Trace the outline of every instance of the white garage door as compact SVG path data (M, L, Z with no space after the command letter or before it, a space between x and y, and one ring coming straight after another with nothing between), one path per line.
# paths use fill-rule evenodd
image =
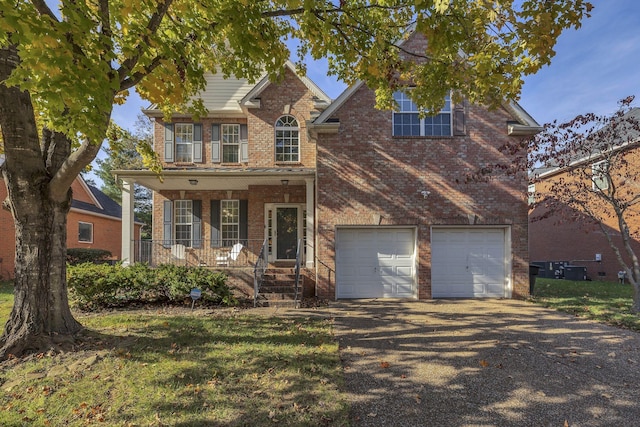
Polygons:
M415 285L415 230L410 228L341 228L337 230L336 239L336 298L403 298L416 296Z
M432 298L463 297L508 297L507 290L507 279L505 229L475 228L433 228L431 236L432 268Z

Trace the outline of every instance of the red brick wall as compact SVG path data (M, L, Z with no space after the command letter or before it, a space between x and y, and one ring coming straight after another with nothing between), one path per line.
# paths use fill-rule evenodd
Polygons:
M566 261L573 265L587 267L587 275L595 280L617 281L617 272L622 268L617 260L616 256L601 228L589 218L579 212L569 209L565 212L549 214L540 205L530 214L529 236L530 261ZM593 198L593 202L590 207L594 212L602 213L604 227L616 246L620 249L628 266L631 260L624 252L616 216L609 207ZM640 213L638 208L632 206L627 212L626 219L632 235L632 247L637 255L640 255ZM616 167L628 167L630 176L635 175L640 167L640 151L636 148L625 152L624 159L617 162ZM566 183L570 183L578 178L562 174L555 174L548 177L541 182L536 183L535 191L541 197L549 193L551 184L561 179ZM626 193L625 189L629 186L631 179L626 179L626 182L620 181L616 182L619 198L620 200L637 193L633 191ZM547 217L542 220L533 220L544 213ZM601 254L602 261L595 261L596 254ZM626 175L627 171L620 171L622 176Z
M6 279L13 276L15 253L15 231L13 218L10 212L0 207L0 279ZM7 195L7 190L3 180L0 179L0 203L6 199Z
M222 164L211 162L211 125L215 123L236 124L248 124L248 137L249 161L245 163L222 163L226 167L273 167L278 165L275 161L275 133L274 126L277 119L285 114L285 106L289 107L289 114L296 118L299 126L300 146L300 162L286 162L279 165L301 167L315 167L315 142L308 137L307 124L313 110L313 99L314 95L287 67L284 78L281 82L269 85L261 94L261 107L257 109L248 109L246 118L226 118L222 116L213 116L204 118L198 122L203 124L203 162L185 165L173 163L163 163L163 166L173 167L178 166L185 166L190 168L218 166ZM164 123L161 119L157 119L154 126L155 138L155 149L163 162L164 156ZM191 119L176 118L173 122L182 123L193 123Z
M306 204L306 186L290 185L286 188L279 186L250 186L248 191L232 191L230 195L225 191L184 191L184 200L202 200L202 221L203 239L209 240L211 233L210 225L211 211L211 200L235 199L248 200L248 239L253 241L262 242L265 237L265 203L285 203L285 193L289 194L288 203L295 204ZM181 198L180 191L165 191L154 194L154 207L153 216L154 220L153 231L153 240L163 240L162 232L163 204L164 200L177 200Z
M69 213L67 220L67 248L86 248L105 249L111 251L113 259L120 259L121 249L121 221L80 212L74 210ZM14 274L15 246L15 230L12 216L9 211L0 208L0 259L0 279L12 278ZM93 223L93 243L78 242L78 221ZM74 184L74 197L79 197L86 202L88 197L81 187L77 180ZM0 200L4 200L7 195L6 188L3 181L0 185ZM135 225L135 238L140 239L140 225Z
M375 94L363 85L334 115L341 122L338 135L321 134L318 139L317 189L318 195L318 242L317 255L319 259L317 283L320 296L335 298L335 270L334 253L335 225L375 225L379 214L381 225L401 225L416 226L418 231L418 298L431 298L430 225L500 225L511 226L513 297L525 297L528 291L527 207L525 197L527 185L526 176L498 178L488 183L465 183L465 175L482 166L510 160L497 149L510 139L506 135L507 121L514 119L503 109L491 111L475 106L468 106L466 117L467 134L463 137L429 138L393 138L392 133L392 112L374 110ZM425 189L432 192L426 199L419 193Z
M110 251L112 255L111 259L121 260L121 238L122 226L120 220L103 217L72 210L69 214L67 220L67 248L83 248L102 249ZM80 242L78 239L78 232L79 222L89 223L93 224L93 242ZM140 239L140 225L135 225L134 230L136 240Z

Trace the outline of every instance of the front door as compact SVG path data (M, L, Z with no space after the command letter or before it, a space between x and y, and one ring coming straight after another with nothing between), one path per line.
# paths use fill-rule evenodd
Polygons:
M298 207L278 207L276 210L276 246L275 250L278 260L295 260L296 254L298 235Z

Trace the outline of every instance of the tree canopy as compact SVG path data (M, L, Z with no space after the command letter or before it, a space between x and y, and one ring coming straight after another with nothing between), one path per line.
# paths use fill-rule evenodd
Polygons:
M53 340L71 336L81 328L68 309L65 266L66 218L71 202L70 187L77 175L95 158L107 134L113 105L124 102L132 88L165 112L204 113L203 103L196 95L205 88L206 71L256 81L266 73L276 80L292 55L303 71L305 56L328 59L329 73L349 84L361 79L376 91L379 108L393 106L392 91L412 85L411 98L425 110L438 112L450 90L457 101L463 96L471 102L496 106L505 99L517 99L525 77L552 61L556 40L564 29L579 27L582 19L590 14L592 4L583 0L299 0L90 0L84 1L0 0L0 123L5 161L0 170L10 191L5 205L12 211L16 228L15 304L0 343L0 357L50 345ZM401 43L411 30L423 34L429 42L425 51L415 54L404 51ZM298 41L295 53L288 47L292 40Z
M307 53L314 58L329 58L329 72L347 83L362 79L379 91L380 106L391 106L389 83L413 82L418 88L411 93L425 106L434 110L441 106L443 96L449 89L476 102L495 104L505 99L517 99L522 85L522 76L533 73L552 59L554 43L563 29L578 26L593 6L582 0L540 2L535 0L513 1L441 0L322 1L300 0L251 1L211 0L196 2L185 0L149 1L127 0L95 0L83 2L59 1L59 10L52 10L44 0L20 1L2 0L3 5L0 17L0 44L16 44L21 62L8 82L28 91L47 127L74 137L80 136L98 142L104 137L104 123L114 103L123 102L134 85L144 98L167 109L187 109L185 101L204 88L204 71L214 71L255 80L265 71L275 78L291 55L286 41L298 38L297 59L301 66ZM410 26L428 37L429 46L421 61L401 62L402 47L397 46ZM195 102L188 109L201 110L201 104Z

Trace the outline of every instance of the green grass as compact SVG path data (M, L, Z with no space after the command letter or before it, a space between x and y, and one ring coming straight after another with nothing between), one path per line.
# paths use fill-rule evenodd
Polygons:
M609 282L595 281L576 281L536 278L533 301L545 306L612 325L640 331L640 317L631 312L633 292L631 284L621 284Z
M122 312L76 316L87 328L82 343L76 351L61 354L47 353L5 362L0 367L0 425L81 426L89 425L122 426L241 426L286 425L294 426L348 425L348 404L342 392L342 376L337 344L334 340L330 321L311 318L277 318L229 313L225 315L197 314L169 315ZM0 313L3 323L10 311L10 286L3 283L0 287Z
M4 321L9 317L13 304L13 287L12 282L6 281L0 281L0 320L3 320L2 326L4 326Z

